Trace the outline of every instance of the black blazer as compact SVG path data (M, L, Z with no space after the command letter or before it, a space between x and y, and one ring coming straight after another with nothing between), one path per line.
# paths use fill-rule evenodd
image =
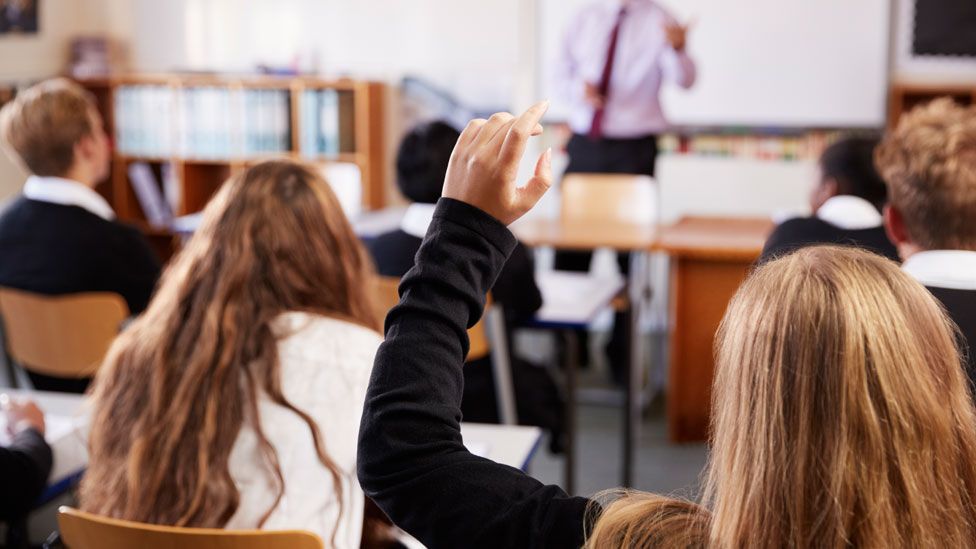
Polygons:
M806 217L787 220L776 228L767 240L760 261L765 262L805 246L821 244L836 244L853 246L868 250L898 262L900 259L896 248L889 240L883 227L855 230L843 229L815 217Z
M960 346L964 353L968 369L967 373L971 383L976 389L976 356L974 356L973 346L976 342L976 291L952 289L929 286L929 290L945 307L949 315L959 328L961 337Z
M517 470L473 455L464 448L460 430L464 359L469 344L465 330L481 316L486 296L518 242L508 229L485 212L461 202L442 198L413 268L401 281L401 302L387 316L386 339L377 352L361 423L357 460L359 479L366 493L398 525L432 549L461 547L474 548L529 547L580 548L591 503L587 498L570 497L557 486L547 486Z
M9 447L0 447L0 484L3 488L0 492L0 520L5 522L22 518L30 511L45 487L52 467L52 452L42 436L36 430L30 429L18 434Z
M0 286L49 295L99 291L120 293L134 316L146 308L160 272L160 264L142 234L136 229L118 222L106 220L80 207L36 201L21 196L14 200L0 215Z

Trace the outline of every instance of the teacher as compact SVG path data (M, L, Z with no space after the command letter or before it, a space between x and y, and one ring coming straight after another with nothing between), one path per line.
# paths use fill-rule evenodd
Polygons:
M669 126L660 102L660 90L667 80L687 89L696 81L696 66L686 50L689 25L681 24L654 0L597 0L583 7L572 21L566 33L557 66L557 85L572 107L568 125L573 133L567 145L569 163L565 173L610 173L654 176L657 153L657 136ZM616 382L622 382L626 363L626 324L617 317L613 334L607 350ZM561 252L556 254L555 267L560 270L588 271L592 256L589 252ZM629 254L620 254L617 259L623 273L629 273Z

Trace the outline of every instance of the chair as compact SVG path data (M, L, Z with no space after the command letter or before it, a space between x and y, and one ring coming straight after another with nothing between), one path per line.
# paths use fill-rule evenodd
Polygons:
M480 359L491 354L491 360L500 420L502 424L511 425L517 424L517 416L513 378L507 343L504 315L500 306L494 303L489 293L487 298L485 315L468 331L469 341L469 350L466 360L470 361ZM374 303L379 316L384 317L399 301L398 288L401 280L393 277L377 277L375 282Z
M319 537L311 532L293 531L226 530L220 529L168 527L107 518L80 511L69 507L59 507L58 521L62 540L69 549L285 549L323 549L323 543Z
M31 372L51 377L76 380L90 378L96 371L109 347L129 313L126 303L120 295L112 293L86 293L48 296L0 287L0 317L3 321L6 350L12 360Z
M603 223L621 223L643 225L652 225L658 222L659 201L656 184L651 177L643 175L587 174L574 173L565 175L561 184L561 219L568 220Z

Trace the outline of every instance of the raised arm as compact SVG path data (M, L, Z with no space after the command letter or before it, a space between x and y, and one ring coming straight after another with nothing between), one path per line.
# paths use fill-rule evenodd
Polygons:
M588 499L568 497L559 487L546 486L519 471L470 454L463 445L460 431L463 360L468 346L466 331L481 315L485 296L517 242L505 226L526 212L548 188L551 179L548 153L539 159L535 177L522 189L515 188L514 175L529 135L535 132L546 105L541 103L517 120L506 114L471 123L460 138L449 168L444 193L414 266L400 284L401 302L387 317L386 339L378 352L364 410L359 443L359 477L364 490L396 524L433 549L451 547L581 547Z

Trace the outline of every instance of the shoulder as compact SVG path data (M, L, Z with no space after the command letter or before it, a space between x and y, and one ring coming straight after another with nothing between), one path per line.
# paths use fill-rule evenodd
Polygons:
M673 23L677 21L668 10L659 3L653 0L637 0L635 3L639 9L645 10L648 13L658 17L668 23Z
M382 336L376 331L344 320L303 312L289 312L278 317L274 323L274 329L281 338L279 342L279 353L282 357L315 362L334 362L340 367L357 367L366 361L371 368L373 357L382 340Z

